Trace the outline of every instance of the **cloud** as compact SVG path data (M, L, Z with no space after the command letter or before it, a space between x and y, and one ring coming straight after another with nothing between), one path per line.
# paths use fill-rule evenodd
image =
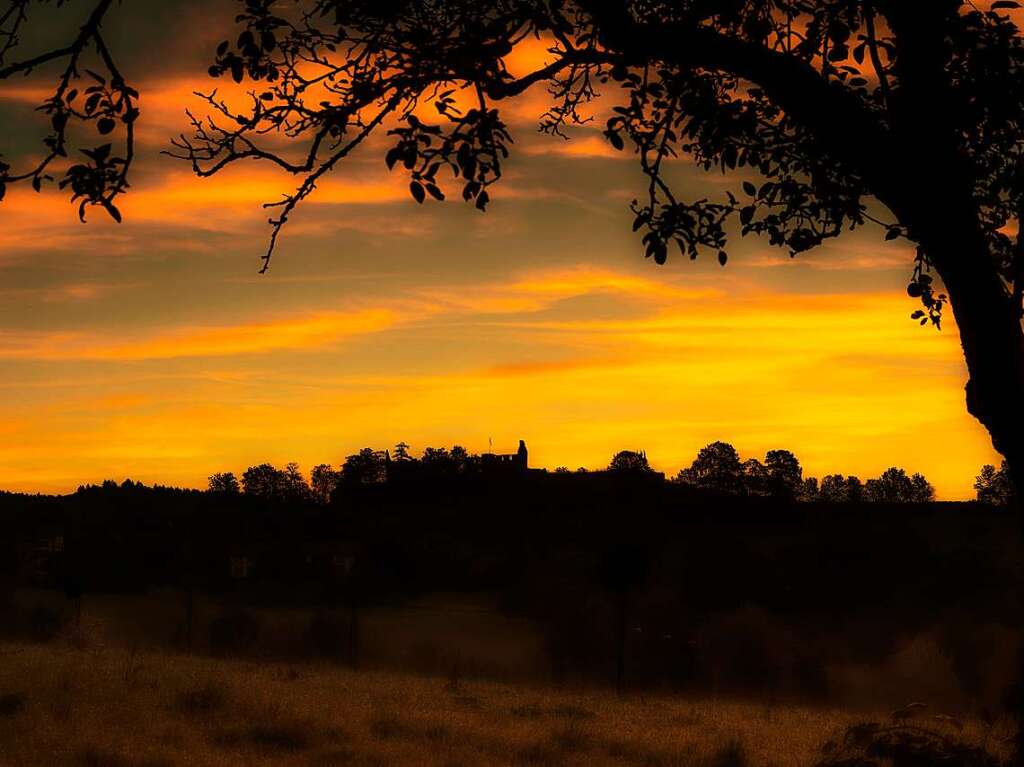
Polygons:
M395 313L386 309L370 309L348 312L324 312L269 321L216 327L196 326L161 331L148 337L134 339L104 338L96 334L73 331L33 333L0 333L0 358L48 360L95 360L120 361L166 359L188 357L215 357L264 353L288 349L305 349L326 346L355 336L378 332L394 326L399 319Z

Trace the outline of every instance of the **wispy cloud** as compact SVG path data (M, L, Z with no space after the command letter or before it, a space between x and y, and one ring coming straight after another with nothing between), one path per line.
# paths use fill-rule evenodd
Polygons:
M135 339L114 338L74 331L33 333L0 333L0 356L13 359L122 361L198 357L217 357L265 353L282 350L317 348L356 336L377 332L395 326L399 316L387 309L369 309L349 312L323 312L276 320L217 327L199 326L164 330L148 337Z

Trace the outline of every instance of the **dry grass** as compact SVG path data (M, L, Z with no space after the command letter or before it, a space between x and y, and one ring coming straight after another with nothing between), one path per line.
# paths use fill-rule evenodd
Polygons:
M452 767L475 765L521 765L530 767L622 765L644 767L783 767L811 764L821 743L865 714L789 706L770 708L756 704L646 696L620 699L609 693L561 691L536 687L368 672L352 673L331 666L265 664L174 655L106 649L78 650L61 645L0 645L0 701L6 701L0 720L0 764L16 766L141 767L294 765L303 767L413 765Z

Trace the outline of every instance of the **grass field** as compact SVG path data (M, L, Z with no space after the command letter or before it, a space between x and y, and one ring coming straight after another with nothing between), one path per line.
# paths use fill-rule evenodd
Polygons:
M846 726L872 713L639 695L620 698L611 693L343 670L335 666L272 664L113 649L76 649L62 642L46 645L0 644L0 764L21 767L36 765L80 765L84 767L166 767L190 765L365 765L537 765L617 765L723 767L785 767L811 764L821 744ZM964 736L970 740L984 737L979 723L967 722Z

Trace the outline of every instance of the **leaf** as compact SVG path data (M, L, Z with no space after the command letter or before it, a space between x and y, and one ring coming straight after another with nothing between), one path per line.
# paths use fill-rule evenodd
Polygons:
M0 202L4 199L6 192L6 184L4 181L0 181Z
M97 124L98 131L102 135L106 135L112 132L116 126L115 121L108 117L106 117L99 120Z
M485 190L480 192L476 199L475 207L481 211L485 211L486 207L490 200L489 193Z
M426 186L426 191L435 199L439 201L444 201L445 197L443 193L439 188L439 187L432 183L428 183Z
M1006 9L1016 9L1021 7L1019 2L1012 0L998 0L991 5L991 10Z
M885 236L885 240L889 241L897 239L901 234L899 229L895 227L890 227L887 231Z
M418 203L422 204L424 202L426 194L422 185L419 182L413 181L410 184L410 190L412 195Z
M118 223L122 223L122 216L118 208L108 201L104 201L103 206L107 211L112 218Z
M745 193L750 196L755 196L757 191L755 185L749 181L743 181L743 188Z
M604 133L611 145L617 150L621 152L624 148L624 142L621 136L617 131L609 130Z
M718 256L718 260L721 266L725 266L728 260L728 254L724 251L719 251Z

